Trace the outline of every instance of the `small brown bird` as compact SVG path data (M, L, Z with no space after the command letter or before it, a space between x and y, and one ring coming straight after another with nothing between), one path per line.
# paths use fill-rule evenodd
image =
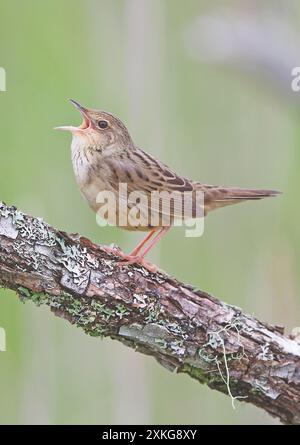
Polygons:
M168 211L164 211L161 206L150 208L150 194L154 192L164 192L184 194L192 193L191 205L184 209L188 217L192 218L198 215L197 210L196 192L201 192L204 197L202 215L205 215L212 210L247 200L256 200L277 195L278 192L271 190L246 189L216 186L209 185L187 179L177 174L164 164L142 150L136 147L126 127L118 118L107 112L85 108L75 101L70 101L78 108L83 118L82 124L78 127L71 126L55 127L59 129L71 131L73 137L71 146L73 167L77 182L83 195L93 210L98 212L103 203L99 198L99 193L108 191L115 197L117 203L112 212L107 212L107 220L114 219L114 224L129 230L148 231L146 238L142 240L128 256L116 249L106 249L111 253L120 256L123 261L119 264L140 263L151 271L155 271L156 267L145 261L144 257L170 228L177 217L181 216L182 208L178 209L175 205L171 205ZM128 215L133 206L132 202L124 198L120 193L119 184L126 184L128 194L134 192L142 192L149 200L139 205L139 211L145 216L142 223L132 223ZM148 218L153 212L158 218L155 225L151 224L152 220ZM123 224L119 223L123 217Z

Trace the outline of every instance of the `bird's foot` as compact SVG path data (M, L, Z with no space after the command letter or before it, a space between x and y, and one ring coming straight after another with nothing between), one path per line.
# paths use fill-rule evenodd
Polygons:
M132 264L137 264L142 266L149 271L153 273L157 272L158 270L157 266L146 261L142 256L130 254L130 255L124 253L119 247L114 245L115 246L101 246L101 249L105 252L111 255L117 256L122 260L116 263L116 264L121 267L122 266L126 266Z
M140 265L152 273L156 273L158 271L158 267L153 264L152 264L145 260L142 256L134 255L125 255L124 253L124 257L122 254L122 257L123 261L118 262L117 265L121 267L126 266L131 264L135 264Z

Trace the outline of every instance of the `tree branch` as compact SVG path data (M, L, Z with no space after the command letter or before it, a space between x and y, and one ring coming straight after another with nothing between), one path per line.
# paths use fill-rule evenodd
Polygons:
M204 292L195 289L161 273L152 274L136 264L121 268L116 265L118 258L108 254L99 246L82 237L55 230L40 219L27 216L15 208L0 203L0 284L17 292L22 301L32 300L36 305L45 304L58 316L66 319L93 336L105 336L118 340L140 352L154 357L158 362L171 371L183 372L212 388L231 396L232 402L237 398L262 408L285 423L300 424L300 345L295 338L284 336L282 328L271 326L243 313L240 309L221 302Z

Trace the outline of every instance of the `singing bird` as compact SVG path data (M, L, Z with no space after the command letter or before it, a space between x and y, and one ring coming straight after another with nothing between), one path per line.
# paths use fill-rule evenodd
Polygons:
M77 102L71 99L72 104L79 110L83 118L81 126L64 126L55 128L72 132L72 141L71 148L73 168L78 186L92 209L97 212L101 204L97 198L99 192L108 191L113 193L119 203L119 184L126 184L128 188L128 193L136 191L145 193L148 197L152 191L173 193L202 192L204 196L204 205L203 214L205 215L212 210L249 200L257 200L267 197L276 196L279 192L271 190L257 189L247 189L210 185L191 180L177 174L166 165L135 145L125 125L117 117L107 112L84 107ZM153 272L158 268L144 260L145 256L171 227L177 215L175 206L170 206L169 223L165 225L161 206L154 210L159 213L158 223L154 226L149 223L136 225L128 222L128 213L125 218L127 218L121 227L128 230L147 231L147 235L129 255L124 254L120 249L106 248L108 252L119 256L122 260L119 264L139 263ZM188 209L191 219L195 214L196 199ZM115 220L117 226L120 219L120 207L118 204L115 209L117 216ZM126 211L132 209L132 204L127 203ZM144 213L151 212L148 207Z

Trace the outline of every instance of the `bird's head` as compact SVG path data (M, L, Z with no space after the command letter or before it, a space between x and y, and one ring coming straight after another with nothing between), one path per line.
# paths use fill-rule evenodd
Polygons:
M126 127L118 118L107 112L86 108L84 107L74 100L70 99L71 103L79 110L83 118L83 122L78 127L72 126L65 126L55 127L55 129L70 131L77 144L84 146L88 146L91 148L104 150L113 145L123 146L125 147L133 143Z

